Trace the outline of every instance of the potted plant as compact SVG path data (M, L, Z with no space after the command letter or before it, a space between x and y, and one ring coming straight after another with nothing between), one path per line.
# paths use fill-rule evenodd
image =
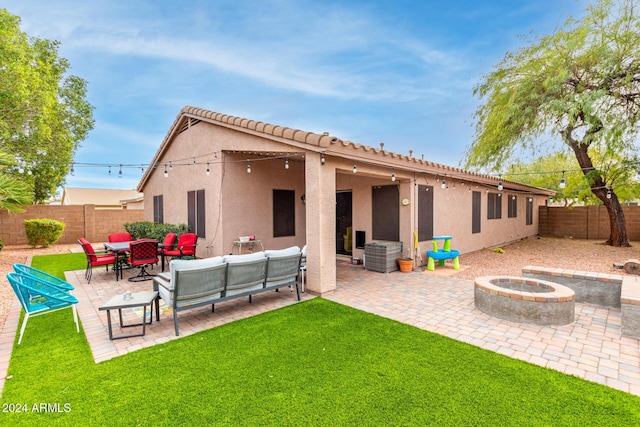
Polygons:
M397 261L401 272L408 272L412 271L413 267L413 259L409 256L409 252L408 251L404 258L398 258Z

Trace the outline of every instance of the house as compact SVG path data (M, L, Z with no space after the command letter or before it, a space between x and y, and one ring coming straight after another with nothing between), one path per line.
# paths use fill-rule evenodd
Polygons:
M194 107L185 107L178 115L140 181L138 188L150 202L145 205L145 220L170 223L188 223L192 231L199 235L198 256L202 258L237 252L239 236L254 236L265 248L272 249L307 245L307 289L319 293L333 291L336 286L336 257L342 254L362 258L365 244L374 240L401 241L407 252L413 253L413 231L418 230L421 255L431 248L433 235L453 235L452 247L466 253L538 234L538 207L545 204L551 191L435 163L407 154L399 154L343 140L327 133L319 134L222 114Z
M144 209L144 195L135 190L102 189L94 188L77 188L67 187L64 189L60 205L95 205L95 209Z

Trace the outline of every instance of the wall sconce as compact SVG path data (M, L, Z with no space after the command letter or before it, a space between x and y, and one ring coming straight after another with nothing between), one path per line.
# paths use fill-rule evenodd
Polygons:
M302 203L302 204L306 204L306 197L304 193L300 198L300 199Z

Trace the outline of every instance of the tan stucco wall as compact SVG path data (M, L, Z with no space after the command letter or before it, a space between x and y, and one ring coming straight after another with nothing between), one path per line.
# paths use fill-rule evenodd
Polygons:
M202 122L185 132L179 134L160 161L160 165L150 178L144 189L146 201L145 220L153 221L153 196L163 195L164 223L187 223L187 191L205 190L206 239L199 239L197 253L199 257L215 256L237 251L233 246L233 242L243 235L255 235L267 249L279 249L294 245L304 246L306 230L305 206L300 199L305 190L303 157L292 155L289 159L289 169L284 168L284 158L251 162L252 172L247 174L247 158L264 158L258 153L290 152L291 147ZM272 232L273 216L272 189L295 190L295 211L296 236L274 238ZM193 164L193 157L199 163L210 159L210 175L206 175L207 164ZM169 175L164 179L164 164L170 162ZM248 154L222 152L231 148Z
M545 204L546 196L534 196L534 225L525 226L527 194L518 194L518 215L516 219L508 218L506 197L502 198L502 220L487 220L487 197L484 185L478 188L482 195L481 210L481 233L471 234L472 192L458 180L449 179L449 189L442 189L431 173L423 175L391 166L395 156L338 143L333 149L342 150L349 160L336 156L325 155L325 164L320 163L322 147L268 139L262 134L248 130L242 132L202 121L176 136L157 160L159 166L149 177L144 186L146 220L153 221L153 196L164 195L164 223L187 223L187 191L205 190L206 214L206 238L198 241L197 256L207 257L236 252L232 242L242 235L255 235L267 249L279 249L294 245L308 246L306 289L320 293L328 292L336 288L336 191L352 191L354 243L356 230L365 230L368 243L372 236L372 186L399 185L399 200L410 199L408 206L400 206L399 234L405 248L412 253L413 233L417 226L417 184L432 184L434 195L434 235L453 235L453 248L465 253L502 244L536 234L538 229L538 206ZM295 236L273 238L273 189L295 191ZM424 252L432 247L431 240L420 244L423 261L427 262ZM354 246L353 256L362 258L363 251ZM164 167L172 162L167 179L163 177ZM289 169L284 169L284 157L290 153ZM406 167L410 168L417 161L405 159ZM251 159L252 173L247 173L247 159ZM205 173L207 166L201 162L209 162L210 176ZM442 167L448 171L460 175L460 171ZM392 169L397 177L395 183L391 181ZM306 205L301 202L301 195L306 195ZM352 170L355 161L358 170L355 175Z

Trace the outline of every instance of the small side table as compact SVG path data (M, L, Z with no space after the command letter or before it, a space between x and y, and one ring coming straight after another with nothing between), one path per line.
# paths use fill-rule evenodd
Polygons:
M250 240L245 242L238 240L237 240L233 242L232 253L233 251L233 247L238 246L238 254L242 254L242 246L245 245L248 247L248 251L253 254L255 244L261 245L260 246L263 252L264 251L264 247L260 240Z
M98 308L101 312L107 310L108 327L110 341L111 340L134 337L140 336L144 336L146 331L146 325L153 323L153 302L157 300L158 296L158 292L144 291L142 292L132 293L130 299L125 299L123 294L117 295L113 297L108 301ZM120 327L122 328L138 326L142 326L142 332L137 334L123 335L115 337L113 335L110 311L118 309ZM128 325L123 325L122 309L127 308L135 308L138 307L143 307L143 315L142 322ZM150 307L150 320L147 324L146 318L147 307ZM156 317L159 322L159 313L156 309Z

